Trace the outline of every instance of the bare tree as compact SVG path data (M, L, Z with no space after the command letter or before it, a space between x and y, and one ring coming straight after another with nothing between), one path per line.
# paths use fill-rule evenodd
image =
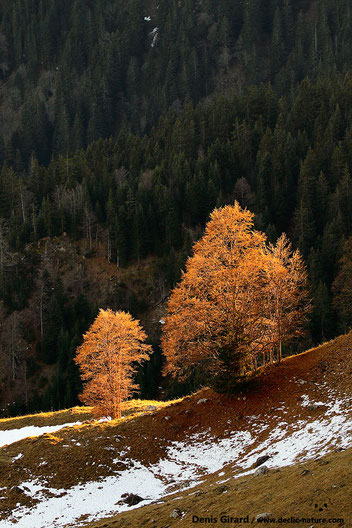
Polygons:
M93 246L92 242L94 237L95 237L94 233L96 233L98 224L97 219L91 208L88 204L85 204L83 209L82 222L82 227L84 235L88 242L89 251L91 251Z
M3 276L4 270L6 264L8 260L8 255L9 251L7 239L8 235L8 225L7 221L3 218L0 218L0 280Z
M26 222L28 217L31 215L31 209L33 210L34 197L33 193L29 191L26 187L22 178L18 181L18 196L22 217L23 222Z
M22 324L20 312L15 311L7 318L4 327L2 334L2 342L3 350L7 351L6 357L4 359L7 365L7 370L14 381L18 377L20 366L25 354L27 348L27 344L23 338L22 333Z
M238 179L235 185L234 192L235 198L240 204L244 208L251 209L255 202L255 196L246 178L242 177L242 178Z

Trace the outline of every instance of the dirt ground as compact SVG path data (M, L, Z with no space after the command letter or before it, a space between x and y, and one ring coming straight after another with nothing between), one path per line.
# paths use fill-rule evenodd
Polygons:
M352 449L343 452L333 453L320 459L282 469L270 470L267 475L257 477L251 476L234 479L226 471L222 479L227 481L219 485L219 476L215 473L203 484L186 492L182 492L166 498L160 504L153 504L121 514L113 518L90 523L88 528L121 528L148 527L159 528L178 527L187 528L206 525L241 527L247 524L262 524L255 521L257 516L264 513L270 514L269 518L277 522L269 522L273 526L284 525L302 527L320 526L323 520L343 519L343 521L329 524L333 526L352 527L352 489L351 485L352 467ZM218 522L194 522L194 516L201 518L215 518ZM181 517L172 518L175 509L181 510ZM248 523L235 521L239 517L246 518L248 515ZM285 518L291 521L294 517L294 522L280 522L280 518ZM297 522L298 518L304 518L304 522ZM234 522L229 522L228 517L232 517Z
M0 516L6 517L14 506L20 504L30 506L37 501L20 492L17 487L29 477L43 479L52 487L67 489L77 484L101 479L127 467L128 459L137 460L147 466L164 457L170 441L185 441L195 432L210 430L212 436L224 438L236 430L250 430L247 417L255 415L259 419L270 419L270 426L274 428L280 422L280 417L270 415L270 410L283 404L286 412L285 419L288 423L309 417L309 409L301 405L302 393L307 394L312 401L324 401L327 386L343 393L352 394L352 335L347 335L300 355L285 359L279 366L272 366L261 373L255 381L232 397L216 394L208 388L185 398L172 402L126 402L122 420L103 423L93 421L89 408L76 408L66 411L9 419L0 421L0 429L14 429L28 425L52 425L84 420L82 425L64 429L52 434L26 439L0 449L0 488L7 489L1 493L7 499L0 502ZM352 473L352 450L331 454L323 459L272 471L262 477L243 477L235 480L236 467L225 467L224 484L217 484L220 475L209 475L202 484L186 492L177 490L178 494L151 505L123 513L112 519L91 523L90 527L126 527L153 526L158 528L220 524L220 515L239 516L249 515L251 520L261 513L269 513L276 517L304 516L310 519L317 509L321 518L345 518L345 526L352 526L352 499L351 495ZM128 458L121 457L117 463L112 463L111 446L116 452L125 453L128 445ZM170 517L175 507L184 512L181 517ZM192 523L192 515L210 519L203 522ZM308 524L294 522L296 526L317 526L314 522ZM149 404L158 408L151 412L144 411ZM19 460L12 460L20 453L24 455ZM313 412L324 413L324 406ZM201 404L196 403L202 398L208 400ZM217 522L210 522L212 514Z

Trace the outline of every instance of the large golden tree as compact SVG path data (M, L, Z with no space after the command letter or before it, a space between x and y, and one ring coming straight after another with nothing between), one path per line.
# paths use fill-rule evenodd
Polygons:
M82 379L85 383L83 392L80 396L81 402L93 406L96 416L110 416L114 418L121 418L121 403L127 398L138 388L133 381L137 365L148 358L152 348L145 344L146 335L138 321L134 320L130 314L121 311L115 312L109 309L105 311L101 309L96 319L84 337L82 345L78 348L75 360L80 369Z
M265 235L254 229L252 212L242 209L237 202L233 205L213 211L201 240L195 244L193 254L188 261L180 283L172 292L169 300L162 339L162 348L167 360L164 373L183 378L189 375L194 368L215 378L215 385L222 390L230 389L232 383L263 362L264 356L274 357L269 351L285 340L283 325L290 322L291 334L293 325L300 326L300 307L293 301L294 275L302 273L298 281L300 288L306 281L304 267L297 252L287 261L271 247L267 248ZM274 288L275 273L284 270L282 281ZM279 299L280 312L275 311L279 294L286 299Z
M195 364L203 367L203 371L220 376L226 372L230 377L237 377L244 373L253 363L254 358L265 345L265 300L262 295L264 277L263 270L265 258L265 235L253 229L253 214L247 210L243 210L237 204L213 211L202 238L194 247L193 256L189 258L180 283L172 292L168 305L167 315L162 338L162 347L167 359L165 372L182 376L187 375Z

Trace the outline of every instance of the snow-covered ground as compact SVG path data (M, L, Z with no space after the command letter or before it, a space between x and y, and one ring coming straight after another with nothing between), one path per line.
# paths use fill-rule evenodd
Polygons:
M81 425L81 422L75 422L73 423L68 423L60 425L52 426L42 426L44 427L29 426L18 429L6 430L0 430L0 447L14 443L25 438L43 435L43 434L55 432L66 427L72 427L76 425Z
M269 455L270 459L264 464L269 467L282 467L321 456L338 447L346 448L352 446L352 418L350 397L340 398L331 390L326 388L327 400L324 404L324 410L306 420L300 419L290 424L284 422L285 410L283 404L258 420L255 416L249 417L251 427L246 431L228 431L225 438L214 438L210 431L194 434L185 442L172 442L168 448L166 457L150 467L145 467L136 461L130 460L128 469L100 481L77 486L67 490L50 489L40 482L24 482L21 487L27 494L43 500L32 508L17 507L7 521L0 521L0 528L7 528L10 521L16 521L16 528L31 528L60 527L72 523L79 527L79 517L85 514L85 522L103 517L129 509L125 504L118 505L123 493L133 493L145 498L137 507L159 499L173 491L190 488L200 483L204 476L220 470L228 464L233 464L236 477L253 472L253 465L259 456ZM300 405L304 408L315 403L305 394ZM279 418L276 427L270 427L270 420L274 415ZM49 491L55 496L49 497L45 493ZM222 478L220 473L218 482L223 482ZM264 439L258 442L259 435Z

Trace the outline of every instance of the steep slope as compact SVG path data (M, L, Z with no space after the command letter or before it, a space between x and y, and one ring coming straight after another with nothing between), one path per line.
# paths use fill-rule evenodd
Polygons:
M77 394L80 389L78 370L72 360L82 335L88 328L95 316L98 306L131 311L141 320L152 343L159 338L161 312L159 287L153 279L159 259L151 258L124 268L119 268L105 258L103 247L98 247L88 255L83 241L74 241L67 236L58 237L46 238L27 247L26 255L31 255L32 262L28 264L23 276L32 265L32 282L33 290L25 306L8 317L0 302L0 417L32 411L63 408L75 405L78 401ZM155 397L160 379L160 368L155 366L160 360L156 355L148 366L149 370L142 383L142 397ZM16 285L10 285L14 296L18 290ZM9 350L16 356L13 363Z
M89 523L89 528L126 528L144 526L157 528L188 527L206 523L223 526L227 525L239 527L248 523L257 524L267 523L275 525L286 524L301 527L319 526L324 518L334 526L351 526L352 512L352 494L350 485L352 456L352 451L349 449L342 452L332 452L327 456L280 469L272 469L268 474L256 477L252 475L234 479L230 470L226 468L221 472L213 475L190 491L182 491L150 505L121 514L113 518ZM255 520L263 514L269 514L266 521ZM242 517L248 522L235 522ZM203 518L203 523L196 519Z
M257 515L266 495L272 515L306 515L314 501L317 505L326 494L334 495L334 504L330 506L331 515L344 516L351 513L343 504L349 492L344 489L349 474L345 466L351 458L352 432L352 379L352 335L349 334L303 354L287 359L279 366L274 366L261 373L255 384L231 398L215 394L208 389L169 404L139 407L139 415L130 415L118 422L90 423L60 430L56 433L22 440L1 449L0 461L2 468L0 479L3 509L1 528L16 520L18 527L64 526L71 523L75 526L120 512L110 526L139 526L143 521L159 528L177 523L181 526L191 525L191 516L201 510L211 512L211 504L219 506L223 512L230 511L231 495L236 496L244 514L248 509ZM131 508L125 502L124 493L138 494L143 500L139 506L154 505L126 513ZM271 457L264 463L269 473L253 478L256 462L261 455ZM177 506L185 513L182 519L169 517ZM164 522L151 522L160 515ZM302 477L302 490L296 479ZM109 526L107 521L96 526ZM293 477L292 488L287 484Z
M66 233L70 239L85 238L87 253L100 244L106 257L122 266L157 257L154 279L164 297L177 280L180 268L213 208L241 197L243 205L255 208L258 225L274 240L281 231L289 232L296 247L300 246L309 267L315 307L310 328L313 344L351 327L351 315L343 309L335 313L331 287L336 275L344 241L352 234L350 209L351 169L351 83L348 73L351 67L351 8L349 0L333 2L310 0L256 0L161 2L153 0L63 0L54 3L41 0L2 0L0 7L0 241L0 328L2 393L10 394L10 402L0 395L1 407L16 401L11 413L75 406L79 383L71 355L92 317L80 298L75 306L62 306L59 288L51 295L48 321L39 321L38 306L27 311L32 296L41 297L46 284L38 284L38 276L45 271L30 243ZM122 292L117 286L110 304L122 308L121 296L134 297L128 282ZM105 304L104 296L95 296L88 310ZM244 89L248 84L269 80L273 83ZM40 362L49 351L50 369ZM26 375L38 377L38 390ZM9 347L17 357L7 362ZM139 312L130 301L132 314L139 317ZM313 82L299 83L307 74ZM55 348L60 333L60 351ZM160 360L155 369L160 376ZM153 387L154 398L159 383Z

